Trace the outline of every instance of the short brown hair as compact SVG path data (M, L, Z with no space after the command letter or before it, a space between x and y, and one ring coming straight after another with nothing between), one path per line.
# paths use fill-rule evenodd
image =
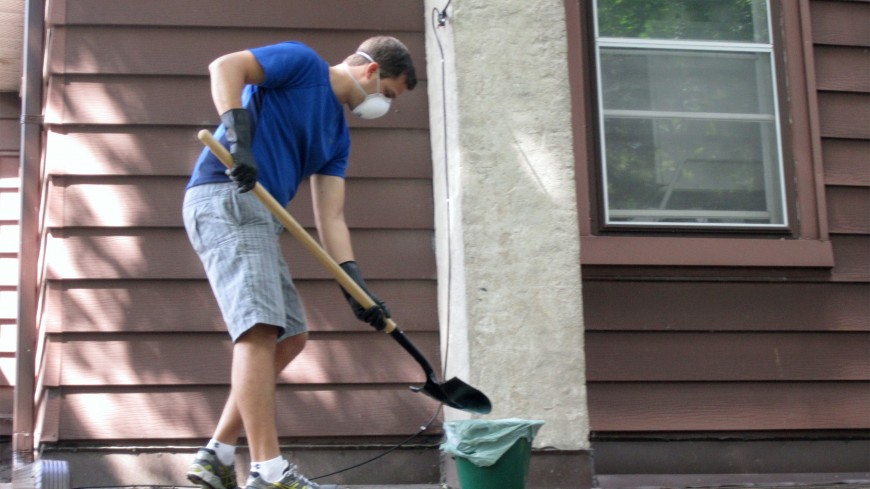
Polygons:
M365 53L377 62L380 68L381 78L399 78L403 75L407 75L406 84L408 90L412 90L417 84L415 69L408 49L402 42L392 36L376 36L365 40L356 51ZM369 62L365 57L355 53L349 56L344 61L349 65L360 65Z

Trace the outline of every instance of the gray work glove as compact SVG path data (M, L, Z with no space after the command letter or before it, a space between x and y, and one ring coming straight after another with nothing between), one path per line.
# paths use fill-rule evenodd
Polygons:
M258 168L252 152L252 136L251 119L247 110L242 108L235 108L227 111L221 115L221 120L226 129L226 137L230 145L229 149L234 159L234 168L228 171L228 175L238 186L240 193L248 192L257 184Z
M383 331L386 327L386 319L390 317L390 312L385 303L367 289L358 265L355 261L347 261L339 265L367 294L376 304L368 309L363 308L343 287L341 289L353 312L358 319L367 323L379 331Z

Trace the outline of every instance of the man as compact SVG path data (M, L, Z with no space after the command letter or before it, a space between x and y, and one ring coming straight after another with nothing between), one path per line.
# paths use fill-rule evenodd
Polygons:
M212 97L222 123L214 135L230 149L236 167L227 171L207 149L200 155L185 194L183 210L185 226L192 244L201 259L233 341L231 391L212 439L199 451L187 474L191 481L207 489L235 489L236 477L233 461L240 430L244 426L252 462L247 488L314 489L319 487L298 473L296 466L285 461L280 453L276 425L275 378L302 350L308 337L302 307L277 241L282 227L250 191L258 180L283 206L293 198L302 179L310 177L315 220L322 246L363 289L367 290L355 258L343 212L345 193L344 178L350 146L349 132L344 113L345 104L359 117L374 118L386 114L393 99L416 86L415 70L407 48L396 38L381 36L368 39L342 63L331 66L305 44L289 42L232 53L218 58L209 65ZM371 294L377 304L366 311L343 291L357 317L381 330L390 314L385 304Z

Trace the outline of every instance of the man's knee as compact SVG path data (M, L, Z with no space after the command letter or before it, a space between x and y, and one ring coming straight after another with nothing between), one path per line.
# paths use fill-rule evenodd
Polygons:
M309 335L308 332L288 337L282 341L279 345L285 345L291 349L304 346L306 343Z
M289 337L278 343L276 355L279 369L281 369L291 362L304 348L307 342L308 336L308 332Z
M274 343L276 341L281 330L276 326L262 323L258 323L243 333L235 343L251 343L270 342Z

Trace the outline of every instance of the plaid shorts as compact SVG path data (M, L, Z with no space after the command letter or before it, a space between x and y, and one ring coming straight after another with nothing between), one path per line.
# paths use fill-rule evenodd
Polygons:
M284 228L258 200L251 192L240 194L233 182L195 186L186 191L183 206L183 220L190 241L201 260L231 337L234 342L245 332L257 324L268 324L280 328L278 341L303 333L307 330L302 304L281 251L279 237Z

